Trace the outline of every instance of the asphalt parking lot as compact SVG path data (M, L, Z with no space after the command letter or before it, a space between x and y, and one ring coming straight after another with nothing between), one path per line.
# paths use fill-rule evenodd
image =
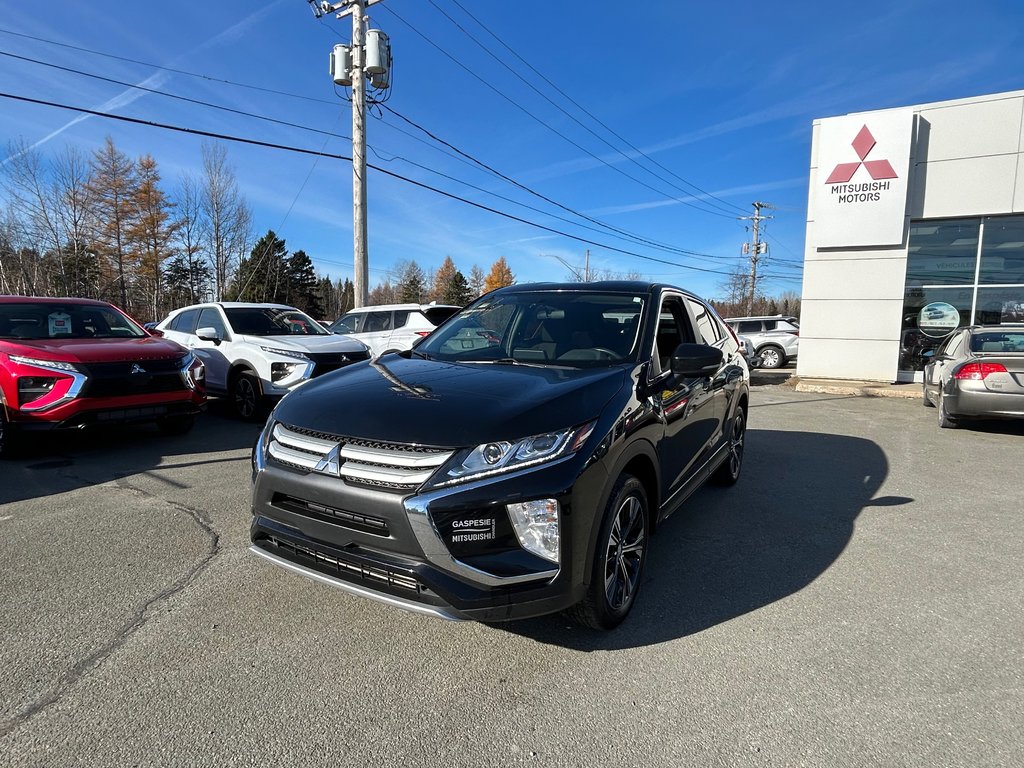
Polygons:
M608 635L578 629L559 616L502 625L441 622L364 601L273 568L247 553L249 452L259 427L229 420L214 406L188 437L164 439L152 428L79 436L0 467L0 593L4 612L0 660L0 764L7 766L275 765L432 766L1019 766L1024 749L1024 531L1020 492L1024 429L1017 424L939 431L933 413L914 401L798 393L782 384L754 388L744 475L735 489L702 489L655 537L641 599L627 623Z

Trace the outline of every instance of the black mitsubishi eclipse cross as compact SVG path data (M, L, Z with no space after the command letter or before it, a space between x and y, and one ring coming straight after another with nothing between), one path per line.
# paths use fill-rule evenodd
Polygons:
M490 292L456 314L410 351L386 355L315 379L288 394L274 410L254 450L251 551L282 567L350 592L422 613L450 619L505 620L566 610L581 623L606 630L620 624L636 601L652 531L707 479L729 486L738 480L742 462L749 393L749 372L736 338L706 303L692 294L667 285L633 282L526 284Z

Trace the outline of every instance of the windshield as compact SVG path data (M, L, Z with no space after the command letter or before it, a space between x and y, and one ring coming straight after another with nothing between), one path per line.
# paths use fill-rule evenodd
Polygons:
M224 308L233 331L239 334L258 336L329 335L329 332L312 319L298 310L270 307L250 307L240 308Z
M415 347L415 353L441 360L457 362L495 362L578 367L597 367L613 365L635 358L644 300L640 295L578 291L523 291L486 298L468 307Z
M20 302L0 305L0 338L24 340L136 338L149 336L144 330L126 316L114 308L100 305Z

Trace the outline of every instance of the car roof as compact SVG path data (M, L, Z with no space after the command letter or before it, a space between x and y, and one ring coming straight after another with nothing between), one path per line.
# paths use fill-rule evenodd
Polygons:
M452 305L432 303L428 304L402 303L404 304L369 305L349 310L344 314L373 311L418 310L424 310L434 308L440 308L463 309L458 305Z
M495 290L492 294L517 292L550 291L582 292L597 293L650 293L662 289L680 292L692 298L701 299L697 294L681 287L664 283L635 280L612 280L610 281L580 282L543 282L516 284Z
M268 308L292 310L296 310L298 308L288 305L273 303L239 302L205 302L198 304L190 305L182 307L173 311L175 313L185 310L204 307L219 306L226 309L233 308Z
M741 321L758 320L780 320L795 321L799 319L794 316L778 314L778 315L747 316L741 317L736 317L722 318L727 322Z
M107 302L92 299L71 297L44 297L9 295L0 295L0 303L24 303L28 302L50 304L67 304L71 303L92 306L100 306L107 307L112 305Z

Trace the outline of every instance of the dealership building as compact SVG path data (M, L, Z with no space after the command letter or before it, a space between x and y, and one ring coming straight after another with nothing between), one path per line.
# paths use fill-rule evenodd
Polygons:
M822 119L813 123L798 376L809 378L835 378L893 382L920 381L926 352L937 347L955 328L974 323L1024 322L1024 90Z

